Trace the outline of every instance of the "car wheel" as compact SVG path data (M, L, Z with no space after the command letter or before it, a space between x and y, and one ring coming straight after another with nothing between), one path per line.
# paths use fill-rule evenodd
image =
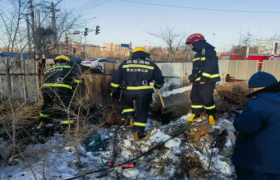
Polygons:
M96 69L102 70L102 67L101 66L97 66Z

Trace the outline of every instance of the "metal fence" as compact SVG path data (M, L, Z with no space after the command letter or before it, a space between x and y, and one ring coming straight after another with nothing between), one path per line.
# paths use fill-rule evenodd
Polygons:
M38 101L38 91L40 82L38 78L36 66L34 66L34 59L28 59L24 62L15 62L10 71L10 75L11 87L14 94L15 94L14 99L20 99L27 100L34 103ZM87 74L85 77L85 81L87 89L90 99L101 104L105 104L110 103L110 97L108 97L110 89L110 85L111 79L114 73L118 68L120 64L105 64L104 73L95 74L97 73ZM254 73L258 72L258 61L238 60L219 60L219 67L222 84L224 82L227 74L233 77L244 80L248 80ZM166 79L166 84L174 84L178 87L186 86L189 82L188 77L192 72L192 62L188 63L157 63L162 72ZM1 59L0 64L0 94L1 100L7 99L8 89L7 77L5 70L5 60ZM280 78L280 73L275 70L280 67L280 61L271 61L271 63L265 62L264 65L264 70L273 74Z
M188 62L190 63L157 63L158 66L161 70L163 74L163 75L166 79L166 83L169 84L175 84L180 87L184 86L189 83L188 77L191 73L192 75L192 69L193 65L192 62ZM222 83L223 81L224 83L227 72L227 61L219 61L219 69Z
M269 73L275 76L278 80L279 82L280 80L280 61L271 60L267 60L263 62L262 72L263 71Z
M38 101L38 96L39 94L37 90L39 86L38 76L36 72L37 72L37 66L35 61L34 63L34 59L27 59L23 61L16 60L15 58L11 58L10 61L9 65L7 65L7 58L0 58L0 98L1 102L2 102L8 99L9 95L9 89L11 89L11 94L13 99L16 100L20 100L24 101L26 100L30 103L34 103ZM10 78L8 79L7 73L7 69L9 69L8 73L9 73ZM9 88L8 81L12 82Z
M230 76L236 78L236 79L245 80L249 80L252 75L259 71L259 61L257 60L225 60L227 64L227 67L226 74L230 74Z

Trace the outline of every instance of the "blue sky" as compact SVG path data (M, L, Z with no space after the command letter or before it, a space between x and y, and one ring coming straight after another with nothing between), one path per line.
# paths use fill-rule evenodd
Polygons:
M237 43L240 34L244 34L248 31L259 38L262 34L265 37L272 37L278 30L280 34L280 1L278 0L236 0L232 1L224 0L197 0L199 1L189 0L134 0L140 2L155 3L168 5L183 6L216 9L259 11L279 12L277 14L229 12L219 11L212 11L189 9L185 9L138 4L114 0L98 7L86 6L87 11L83 8L77 9L77 12L82 12L86 14L82 17L85 19L97 16L97 18L89 22L87 27L91 29L97 25L101 26L101 33L97 36L92 32L87 37L89 43L102 45L104 43L127 43L131 42L136 46L152 45L157 46L165 46L164 42L157 38L149 35L143 32L149 30L158 30L160 26L166 24L171 26L176 25L178 31L189 33L194 33L198 32L204 34L208 42L216 46L219 38L219 49L224 50ZM65 8L71 8L78 7L89 2L101 2L104 0L65 0L62 4ZM85 29L82 26L80 30ZM214 37L213 33L217 34Z

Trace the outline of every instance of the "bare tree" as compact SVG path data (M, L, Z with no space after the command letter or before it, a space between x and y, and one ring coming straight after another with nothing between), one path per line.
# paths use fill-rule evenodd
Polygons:
M232 53L238 55L238 59L242 59L246 58L247 50L248 47L249 49L249 53L256 54L258 53L258 48L260 41L259 43L258 37L257 39L258 34L255 36L249 31L244 34L241 33L239 36L237 43L237 45L231 47L230 53Z
M35 52L39 54L48 52L52 49L50 47L52 43L56 47L57 42L54 42L52 37L55 32L44 22L50 17L51 10L49 9L38 23L38 28L32 28L34 36L28 38L25 17L29 13L30 1L28 0L7 0L7 7L4 11L0 10L0 21L1 33L4 33L0 37L0 46L8 53L8 57L0 57L0 63L4 68L2 69L5 76L5 82L1 81L1 95L6 97L0 105L1 110L4 107L9 109L9 114L5 113L4 121L6 122L1 121L1 127L3 126L8 136L11 140L12 144L11 149L14 151L7 151L12 155L19 153L25 161L32 172L35 180L37 179L31 165L29 164L21 150L20 146L22 139L20 141L16 138L19 134L19 124L23 117L22 113L25 108L27 103L31 99L25 99L22 101L16 98L21 91L37 81L38 82L36 71L33 75L34 79L30 79L26 84L22 80L19 89L13 87L15 83L13 81L14 77L13 73L18 73L19 69L22 76L23 62L20 54L24 52L29 43L33 43L36 48ZM59 27L57 31L59 35L58 40L60 39L63 33L72 29L75 25L79 16L71 14L73 11L62 11L60 12L64 12L57 20ZM41 90L38 88L37 90L29 94L31 98ZM36 65L36 60L32 54L30 54L29 58L33 58L34 65ZM11 55L16 52L18 53L17 58ZM57 7L61 0L58 0L54 7ZM7 127L12 127L12 133ZM1 111L1 118L3 117L2 110ZM33 69L33 70L37 69L37 65ZM41 26L44 24L47 26ZM1 169L0 171L0 177L1 175Z
M1 38L2 41L6 48L8 53L14 52L14 51L18 45L18 44L22 42L22 40L18 35L21 23L22 16L23 13L27 8L26 2L23 2L20 0L16 1L10 1L11 5L11 11L6 11L6 13L1 12L0 17L1 23L5 29L6 34L6 38L5 39ZM12 67L14 66L15 62L11 57L7 57L6 59L3 59L2 63L4 64L5 68L6 80L8 89L6 93L7 93L9 101L9 104L12 111L13 117L13 143L15 149L15 143L16 125L16 121L17 113L15 108L13 105L13 103L14 91L12 90L11 75L10 75Z
M190 53L191 48L188 46L185 45L181 46L177 47L177 48L174 54L174 59L177 61L186 61L191 59L189 59L191 52Z
M176 57L176 53L183 45L183 43L186 37L187 33L177 31L176 29L176 25L172 26L168 26L166 23L163 27L159 27L161 28L157 31L155 31L149 30L151 31L146 31L147 34L157 37L164 41L165 44L167 45L169 53L169 60L174 60L175 62Z
M5 12L3 11L0 12L0 22L3 32L6 36L0 36L0 41L6 52L11 54L15 52L22 53L30 42L36 43L36 47L45 51L48 47L51 41L49 36L53 36L53 32L50 28L35 28L35 34L41 38L34 38L39 40L37 41L33 40L34 35L28 40L26 30L25 23L25 14L29 12L28 8L30 5L28 0L8 0L9 4L8 5L9 9L7 8ZM5 76L7 87L3 89L3 82L2 85L1 90L5 89L3 93L7 98L7 102L8 102L13 115L12 117L13 123L12 122L13 130L12 139L13 143L13 147L16 148L16 125L18 118L17 114L20 110L15 107L14 103L16 95L23 89L27 88L29 84L22 83L20 88L20 90L13 88L13 78L11 74L20 70L22 74L22 67L21 56L19 55L15 58L11 55L5 58L1 58L1 62L4 66ZM65 14L62 18L61 23L64 22L64 24L59 31L60 33L60 38L62 33L74 27L77 17L70 18L71 12ZM49 16L51 11L49 10L43 18L39 25L39 27L42 25ZM29 100L27 100L20 105L21 108ZM60 0L55 4L55 8L62 1ZM39 90L38 88L37 91L32 93L37 93ZM34 66L34 72L37 67ZM35 83L33 78L32 83ZM31 54L30 58L33 56ZM5 105L6 103L1 104ZM36 76L34 73L35 78Z
M169 55L168 52L164 51L165 50L161 47L153 47L155 48L151 49L150 53L149 51L151 59L157 61L167 61L169 59Z

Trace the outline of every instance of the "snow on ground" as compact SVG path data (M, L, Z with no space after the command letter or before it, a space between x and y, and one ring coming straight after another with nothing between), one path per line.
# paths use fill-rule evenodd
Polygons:
M160 90L165 92L162 93L162 97L167 97L173 94L177 94L187 92L185 91L190 91L192 88L192 86L188 86L180 88L175 89L171 91L166 90L168 89L170 85L164 85L164 87ZM217 82L216 85L220 85L222 84L221 82Z
M35 179L33 175L39 180L46 178L54 180L70 178L81 174L87 170L91 169L109 167L102 164L113 160L113 148L114 128L100 128L98 132L101 135L103 140L107 140L112 143L107 145L105 151L97 152L87 152L83 144L78 146L79 153L83 167L79 168L76 166L77 156L74 146L63 147L69 144L70 142L67 136L63 134L56 134L44 144L29 145L25 152L38 151L30 156L26 155L27 162L20 159L19 164L14 166L4 166L0 179L19 180L31 180ZM209 163L210 159L209 152L213 152L212 162L210 168L211 171L218 173L219 179L234 179L234 169L229 158L220 155L218 149L209 149L209 144L206 144L204 149L199 151L195 148L190 146L185 139L177 137L167 142L166 142L162 148L154 150L148 155L142 157L136 161L135 168L129 168L125 169L121 167L113 168L107 176L98 179L106 179L115 180L121 173L121 179L165 180L179 178L178 174L182 174L180 164L183 157L187 152L194 154L200 161L204 169L208 171ZM147 137L144 141L138 142L133 141L133 134L129 128L122 127L117 131L118 137L117 147L119 152L115 162L120 163L136 157L148 151L153 147L170 138L172 134L179 132L186 127L186 119L190 114L181 117L179 120L173 121L169 124L164 126L157 122L149 120L146 131L150 130ZM226 119L220 119L215 129L218 129L224 125L231 122ZM96 173L86 176L90 179L95 179L103 173ZM230 146L230 139L227 138L226 146ZM189 179L185 175L179 179ZM156 163L164 163L163 166L156 165ZM33 174L29 167L32 166ZM53 148L61 146L62 148ZM210 178L206 176L205 180Z
M172 90L173 91L164 91L166 92L162 93L162 97L167 97L173 94L177 94L182 93L188 91L190 91L192 88L192 86L186 86L188 87L184 87Z

